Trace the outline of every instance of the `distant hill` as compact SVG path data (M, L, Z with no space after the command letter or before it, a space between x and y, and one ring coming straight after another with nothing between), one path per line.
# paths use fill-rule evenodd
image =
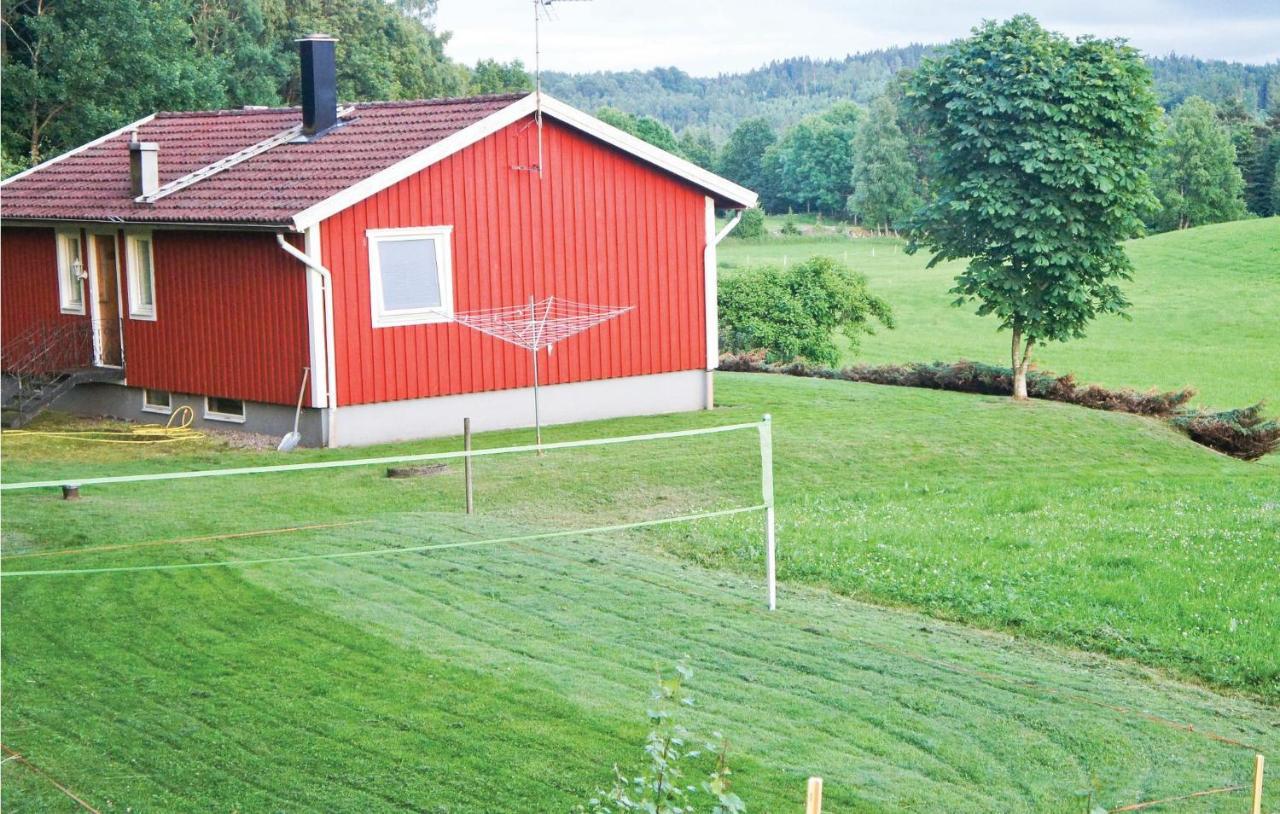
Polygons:
M898 70L915 67L935 46L914 44L851 55L841 59L818 60L802 57L776 61L750 72L696 78L674 67L637 71L572 74L555 72L544 73L544 86L549 93L589 111L606 105L630 112L655 116L679 132L691 127L705 128L718 140L723 140L740 120L761 115L781 130L805 116L828 108L834 101L851 99L864 104L879 94ZM1267 110L1272 103L1280 103L1280 63L1252 65L1173 55L1149 59L1162 105L1173 107L1193 94L1218 102L1237 97L1249 111Z

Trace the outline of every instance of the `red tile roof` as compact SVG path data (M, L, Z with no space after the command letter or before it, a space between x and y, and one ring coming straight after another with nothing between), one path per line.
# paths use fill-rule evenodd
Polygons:
M123 133L6 183L0 191L0 215L4 218L54 220L106 220L287 225L293 215L517 101L525 94L400 102L359 103L342 118L343 124L311 142L287 142L149 204L135 203L130 189L128 144L132 134ZM161 113L138 128L138 141L159 143L159 180L162 185L301 123L300 108Z

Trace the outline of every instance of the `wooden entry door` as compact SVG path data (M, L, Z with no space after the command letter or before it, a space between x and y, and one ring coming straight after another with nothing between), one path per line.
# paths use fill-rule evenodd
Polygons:
M91 234L91 248L94 271L94 302L93 321L95 360L98 366L123 367L119 278L119 268L116 238L114 234Z

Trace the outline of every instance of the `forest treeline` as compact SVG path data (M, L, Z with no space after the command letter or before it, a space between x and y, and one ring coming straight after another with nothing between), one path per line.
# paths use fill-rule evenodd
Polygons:
M742 120L762 117L776 130L784 130L806 117L824 111L839 101L853 101L865 105L884 93L901 70L914 68L937 47L914 44L855 54L840 59L820 60L803 57L775 61L752 71L701 78L672 67L635 71L617 71L574 74L545 72L544 87L558 98L587 110L609 105L634 114L648 114L665 122L679 133L688 128L706 129L714 139L723 141ZM1237 99L1248 112L1267 111L1280 97L1280 63L1260 65L1204 60L1189 56L1172 55L1145 59L1153 77L1157 101L1168 110L1197 95L1217 104Z
M449 35L433 25L435 0L3 0L3 91L0 138L5 175L74 147L154 110L206 109L298 103L295 39L318 30L338 37L339 95L344 100L427 98L530 89L533 82L520 62L462 65L446 56ZM893 229L930 194L926 136L901 91L903 76L937 48L911 44L827 61L802 58L777 61L752 72L697 79L677 69L545 75L548 91L642 138L759 191L765 208L851 216L876 229ZM1147 59L1157 97L1167 111L1161 157L1150 170L1159 199L1148 218L1153 228L1169 228L1280 211L1276 164L1280 157L1280 64L1250 65L1171 56Z

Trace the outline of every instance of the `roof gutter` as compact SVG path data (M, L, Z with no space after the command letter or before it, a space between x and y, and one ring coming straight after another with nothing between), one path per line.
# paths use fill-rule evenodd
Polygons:
M336 412L337 408L335 351L332 282L332 276L329 270L309 255L298 249L286 240L283 234L276 233L277 244L287 253L303 263L309 270L317 275L320 281L323 300L323 313L322 318L324 323L326 387L325 400L328 412L326 437L327 445L333 446L335 442Z

